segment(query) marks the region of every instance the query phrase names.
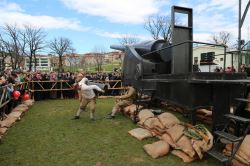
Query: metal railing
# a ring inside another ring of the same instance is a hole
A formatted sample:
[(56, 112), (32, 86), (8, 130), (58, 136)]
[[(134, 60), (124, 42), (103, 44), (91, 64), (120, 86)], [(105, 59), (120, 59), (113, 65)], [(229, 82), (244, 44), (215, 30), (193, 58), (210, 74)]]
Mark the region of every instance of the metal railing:
[[(226, 52), (227, 54), (226, 49), (227, 47), (225, 45), (221, 44), (216, 44), (204, 42), (194, 41), (187, 40), (187, 41), (182, 42), (175, 44), (173, 44), (169, 46), (164, 47), (160, 49), (146, 53), (141, 55), (142, 59), (140, 60), (143, 60), (143, 56), (144, 57), (151, 54), (161, 51), (170, 49), (174, 47), (179, 47), (177, 46), (185, 45), (186, 47), (190, 44), (199, 44), (211, 46), (216, 46), (223, 47), (224, 49), (224, 53), (222, 54), (224, 58), (223, 69), (224, 73), (225, 72), (226, 64)], [(190, 66), (190, 72), (193, 72), (193, 55), (191, 55), (190, 60), (191, 58), (191, 62), (192, 64)], [(144, 64), (142, 63), (141, 63), (142, 65)], [(143, 70), (143, 65), (142, 68)]]

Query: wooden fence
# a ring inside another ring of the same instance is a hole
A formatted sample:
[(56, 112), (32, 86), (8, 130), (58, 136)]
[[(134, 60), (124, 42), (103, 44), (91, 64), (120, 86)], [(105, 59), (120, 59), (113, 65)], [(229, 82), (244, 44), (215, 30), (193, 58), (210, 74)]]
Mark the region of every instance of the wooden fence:
[[(0, 109), (1, 109), (9, 103), (13, 99), (12, 94), (8, 89), (9, 88), (11, 88), (8, 85), (0, 87)], [(25, 83), (21, 83), (13, 85), (13, 90), (24, 91), (24, 90), (28, 90), (29, 88), (29, 83), (27, 82), (23, 82)]]
[[(29, 91), (30, 89), (32, 99), (34, 99), (34, 93), (37, 92), (55, 91), (59, 91), (60, 93), (60, 98), (62, 99), (64, 98), (63, 93), (63, 91), (76, 90), (74, 86), (69, 83), (69, 81), (65, 80), (59, 80), (55, 81), (30, 81), (29, 84)], [(110, 92), (111, 91), (115, 90), (119, 91), (123, 91), (124, 89), (123, 85), (121, 80), (112, 80), (106, 81), (94, 80), (90, 80), (90, 81), (104, 84), (105, 85), (105, 89)]]
[[(60, 92), (60, 96), (62, 100), (64, 98), (63, 93), (63, 91), (76, 90), (74, 86), (69, 83), (69, 81), (65, 80), (58, 80), (56, 81), (31, 81), (13, 85), (14, 90), (29, 90), (30, 93), (31, 91), (31, 98), (34, 99), (34, 93), (37, 92), (46, 92), (51, 91)], [(121, 80), (114, 80), (104, 81), (96, 80), (92, 82), (102, 83), (105, 84), (106, 90), (111, 91), (115, 90), (120, 91), (124, 90), (124, 88)], [(0, 87), (0, 109), (2, 108), (12, 100), (12, 98), (11, 94), (8, 90), (8, 86), (7, 85), (5, 86)]]

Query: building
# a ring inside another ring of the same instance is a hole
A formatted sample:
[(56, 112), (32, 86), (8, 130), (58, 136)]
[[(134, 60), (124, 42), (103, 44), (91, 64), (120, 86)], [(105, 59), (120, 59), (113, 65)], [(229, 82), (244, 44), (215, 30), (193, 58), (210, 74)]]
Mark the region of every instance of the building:
[(95, 54), (93, 53), (85, 53), (87, 54), (83, 54), (82, 58), (82, 62), (86, 63), (87, 64), (95, 64), (96, 63), (95, 58)]
[[(104, 63), (108, 63), (117, 61), (121, 61), (121, 58), (125, 55), (122, 52), (118, 51), (114, 51), (112, 52), (104, 53), (103, 56), (103, 61)], [(96, 62), (96, 55), (99, 55), (99, 53), (85, 53), (87, 54), (83, 54), (82, 59), (83, 62), (87, 64), (95, 64)]]
[(78, 54), (66, 54), (68, 55), (64, 55), (63, 58), (63, 65), (71, 67), (69, 66), (76, 66), (80, 64), (81, 63), (82, 55)]
[[(198, 64), (201, 69), (205, 69), (200, 71), (215, 71), (213, 70), (217, 67), (224, 67), (224, 60), (225, 62), (225, 67), (230, 67), (233, 65), (234, 69), (238, 69), (238, 55), (234, 54), (232, 57), (232, 54), (227, 53), (226, 55), (226, 59), (225, 60), (224, 53), (224, 47), (214, 46), (198, 46), (193, 48), (193, 64)], [(215, 64), (208, 66), (210, 65), (203, 65), (199, 62), (201, 62), (201, 57), (203, 53), (211, 53), (215, 55), (214, 58), (213, 63)], [(228, 48), (227, 51), (229, 51)], [(232, 63), (233, 61), (233, 64)]]
[(248, 67), (250, 63), (250, 41), (248, 41), (244, 46), (242, 49), (247, 51), (243, 51), (242, 60), (242, 64), (246, 64)]
[[(36, 70), (42, 71), (51, 71), (52, 67), (51, 69), (51, 57), (47, 55), (36, 55), (36, 66)], [(29, 57), (25, 57), (24, 66), (24, 70), (27, 70), (28, 72), (29, 68), (29, 64), (30, 60)], [(32, 60), (32, 71), (34, 71), (35, 69), (35, 61), (33, 58)]]
[(112, 51), (114, 52), (109, 52), (105, 54), (104, 55), (104, 61), (108, 63), (108, 62), (121, 61), (121, 58), (125, 55), (120, 51)]

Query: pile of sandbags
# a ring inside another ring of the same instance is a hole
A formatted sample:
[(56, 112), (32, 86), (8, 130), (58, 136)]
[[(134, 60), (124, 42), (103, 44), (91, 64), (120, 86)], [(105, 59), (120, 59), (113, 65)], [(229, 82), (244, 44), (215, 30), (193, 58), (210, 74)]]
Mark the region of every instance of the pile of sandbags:
[(139, 128), (135, 128), (137, 129), (133, 129), (128, 132), (130, 135), (138, 139), (139, 140), (144, 140), (142, 139), (153, 137), (153, 134), (149, 131), (147, 129)]
[(136, 109), (140, 110), (141, 108), (142, 110), (142, 106), (136, 106), (135, 104), (131, 104), (133, 105), (130, 105), (126, 107), (121, 111), (131, 119), (134, 120), (136, 115), (135, 114)]
[(212, 111), (205, 109), (197, 109), (196, 112), (196, 116), (198, 120), (203, 122), (207, 124), (212, 124)]
[[(240, 165), (249, 166), (250, 164), (250, 135), (247, 135), (240, 146), (240, 147), (237, 152), (235, 156), (233, 161), (233, 165)], [(230, 156), (231, 155), (232, 145), (233, 144), (227, 144), (224, 150), (223, 149), (223, 153), (227, 156)], [(236, 144), (233, 146), (236, 147)]]
[(151, 144), (144, 145), (143, 149), (144, 147), (144, 149), (147, 153), (148, 154), (153, 158), (157, 158), (168, 154), (170, 149), (169, 144), (164, 141), (160, 141), (162, 140), (155, 142)]
[(21, 119), (21, 118), (31, 105), (33, 105), (34, 101), (32, 100), (27, 100), (23, 102), (24, 103), (17, 106), (7, 115), (6, 114), (6, 118), (0, 121), (0, 141), (2, 137), (6, 132), (7, 132), (8, 128), (12, 127), (16, 122), (17, 121)]
[(154, 115), (150, 109), (144, 109), (139, 112), (138, 117), (139, 120), (138, 125), (142, 128), (146, 129), (147, 131), (143, 130), (143, 134), (144, 133), (152, 132), (152, 135), (148, 134), (143, 139), (154, 136), (156, 136), (161, 140), (151, 144), (145, 145), (143, 150), (153, 158), (157, 158), (168, 154), (171, 148), (173, 149), (171, 153), (176, 156), (181, 158), (185, 162), (190, 162), (196, 159), (202, 159), (204, 153), (211, 149), (213, 144), (213, 137), (211, 133), (202, 125), (198, 125), (194, 126), (180, 122), (178, 118), (172, 114), (167, 112), (161, 114), (157, 116)]
[(160, 114), (158, 117), (160, 121), (166, 129), (173, 127), (175, 124), (179, 124), (180, 122), (178, 118), (172, 114), (167, 112)]

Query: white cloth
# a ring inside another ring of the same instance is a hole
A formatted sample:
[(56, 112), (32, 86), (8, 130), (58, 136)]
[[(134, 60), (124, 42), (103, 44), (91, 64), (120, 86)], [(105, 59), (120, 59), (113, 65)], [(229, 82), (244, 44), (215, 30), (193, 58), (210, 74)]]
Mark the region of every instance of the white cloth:
[(85, 84), (89, 81), (88, 80), (87, 78), (84, 78), (78, 83), (81, 89), (81, 92), (83, 96), (87, 99), (91, 99), (95, 97), (94, 89), (95, 90), (96, 90), (100, 92), (103, 92), (103, 90), (97, 86), (95, 85), (89, 85)]

